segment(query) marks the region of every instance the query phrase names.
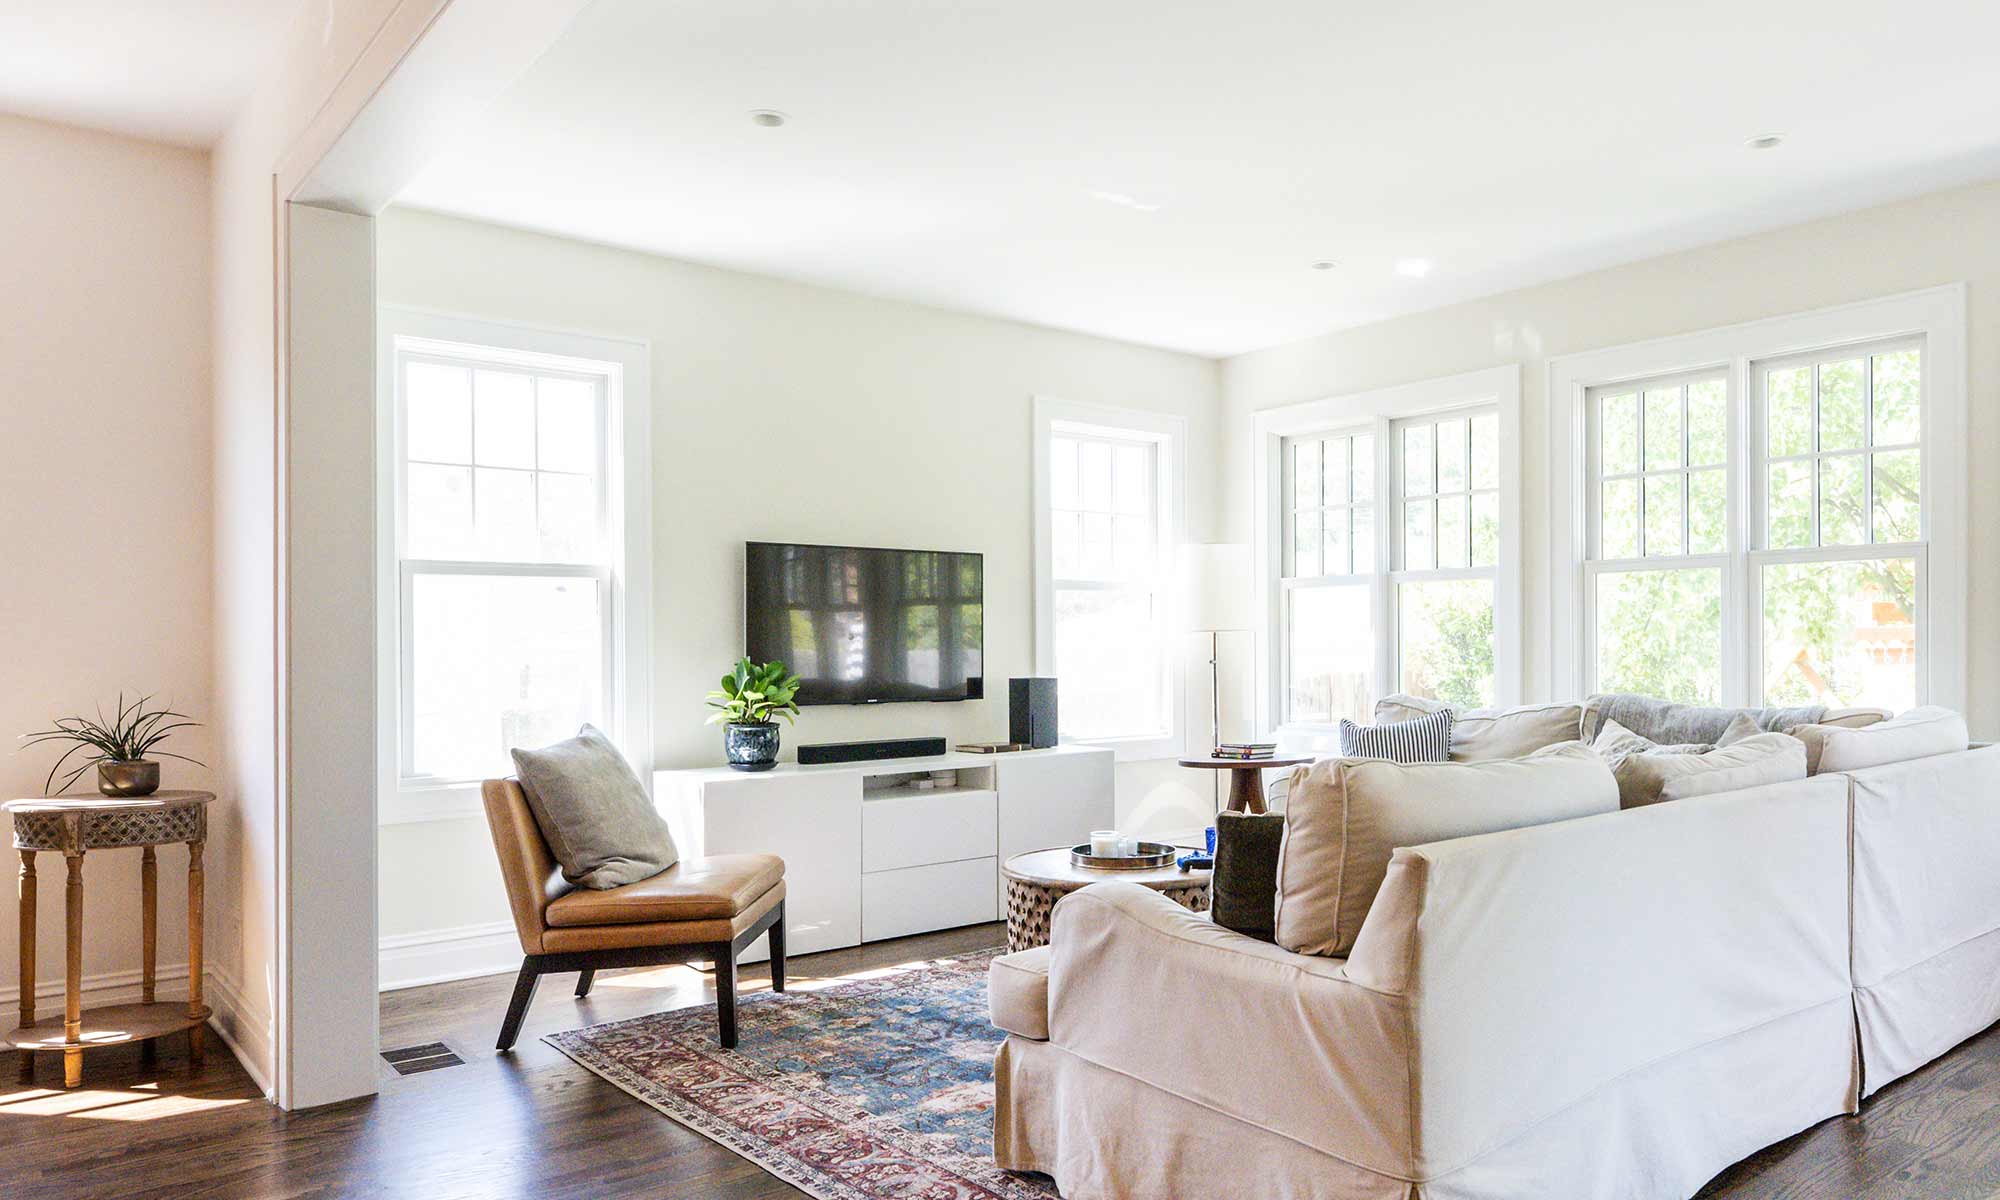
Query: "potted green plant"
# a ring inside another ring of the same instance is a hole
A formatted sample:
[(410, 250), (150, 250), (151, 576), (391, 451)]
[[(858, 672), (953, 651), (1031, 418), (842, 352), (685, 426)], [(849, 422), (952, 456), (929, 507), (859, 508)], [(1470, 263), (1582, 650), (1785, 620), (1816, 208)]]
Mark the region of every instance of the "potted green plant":
[(779, 745), (779, 730), (774, 718), (782, 714), (791, 723), (799, 711), (795, 699), (800, 680), (797, 675), (790, 675), (781, 661), (754, 665), (746, 655), (721, 680), (721, 688), (708, 694), (707, 705), (717, 711), (709, 716), (707, 724), (725, 723), (724, 748), (729, 767), (745, 771), (765, 771), (775, 766)]
[[(160, 764), (152, 755), (203, 765), (194, 759), (156, 748), (176, 730), (199, 724), (168, 708), (148, 708), (152, 696), (142, 696), (128, 705), (120, 692), (115, 717), (107, 720), (99, 708), (95, 718), (65, 717), (55, 719), (53, 728), (23, 735), (26, 746), (48, 742), (73, 743), (52, 768), (44, 787), (51, 795), (67, 789), (95, 765), (99, 792), (112, 797), (135, 797), (153, 794), (160, 787)], [(85, 753), (81, 764), (69, 772), (59, 789), (53, 784), (56, 777), (76, 754)]]

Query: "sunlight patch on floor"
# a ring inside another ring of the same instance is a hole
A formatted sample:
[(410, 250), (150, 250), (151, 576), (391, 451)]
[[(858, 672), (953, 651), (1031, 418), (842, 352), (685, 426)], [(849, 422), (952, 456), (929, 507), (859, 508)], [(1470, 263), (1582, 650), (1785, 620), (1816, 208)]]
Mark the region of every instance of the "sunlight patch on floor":
[(69, 1090), (35, 1089), (0, 1097), (0, 1117), (48, 1117), (57, 1116), (124, 1121), (143, 1121), (237, 1106), (247, 1101), (239, 1098), (201, 1098), (159, 1094), (155, 1085), (147, 1084), (127, 1090), (104, 1090), (82, 1089)]

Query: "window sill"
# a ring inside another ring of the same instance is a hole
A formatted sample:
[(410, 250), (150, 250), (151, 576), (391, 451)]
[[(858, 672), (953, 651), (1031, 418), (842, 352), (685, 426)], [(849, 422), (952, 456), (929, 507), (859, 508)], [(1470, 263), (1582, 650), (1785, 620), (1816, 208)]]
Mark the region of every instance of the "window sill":
[(484, 816), (479, 783), (466, 784), (387, 789), (378, 811), (378, 824), (383, 826), (463, 819)]
[(1181, 754), (1179, 739), (1170, 734), (1121, 737), (1079, 738), (1066, 736), (1060, 739), (1062, 744), (1114, 750), (1117, 762), (1156, 761), (1166, 759), (1177, 759)]

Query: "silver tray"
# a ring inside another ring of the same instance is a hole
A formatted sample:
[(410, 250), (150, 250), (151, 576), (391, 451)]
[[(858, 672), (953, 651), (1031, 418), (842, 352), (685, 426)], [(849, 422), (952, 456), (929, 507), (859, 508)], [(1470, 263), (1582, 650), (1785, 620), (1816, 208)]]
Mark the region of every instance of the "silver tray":
[(1099, 856), (1091, 854), (1088, 842), (1070, 848), (1070, 861), (1072, 866), (1083, 869), (1114, 871), (1132, 871), (1156, 869), (1174, 865), (1182, 849), (1173, 845), (1142, 840), (1138, 845), (1139, 853), (1133, 856)]

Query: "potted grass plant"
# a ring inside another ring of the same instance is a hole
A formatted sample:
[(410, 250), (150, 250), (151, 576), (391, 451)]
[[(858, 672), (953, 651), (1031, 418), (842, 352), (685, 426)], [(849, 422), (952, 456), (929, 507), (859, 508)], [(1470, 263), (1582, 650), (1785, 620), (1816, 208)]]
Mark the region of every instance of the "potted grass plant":
[[(152, 696), (141, 696), (128, 705), (120, 692), (114, 717), (107, 719), (99, 708), (94, 718), (77, 716), (56, 718), (52, 728), (23, 735), (25, 744), (64, 743), (72, 744), (51, 769), (44, 788), (52, 795), (66, 790), (95, 766), (99, 792), (112, 797), (135, 797), (153, 794), (160, 787), (160, 757), (172, 758), (202, 766), (198, 761), (157, 747), (177, 730), (199, 725), (185, 715), (165, 707), (149, 707)], [(77, 754), (85, 755), (57, 787), (54, 781)]]
[(745, 771), (766, 771), (776, 764), (780, 734), (774, 717), (781, 715), (791, 723), (799, 711), (795, 701), (800, 677), (789, 674), (781, 661), (754, 665), (746, 655), (721, 680), (721, 689), (708, 693), (707, 705), (717, 711), (708, 718), (708, 724), (725, 723), (724, 746), (729, 767)]

